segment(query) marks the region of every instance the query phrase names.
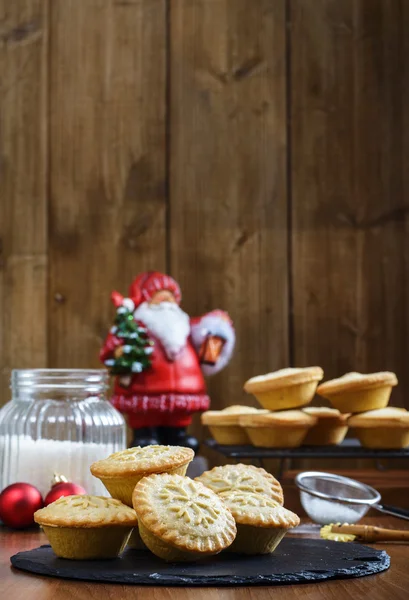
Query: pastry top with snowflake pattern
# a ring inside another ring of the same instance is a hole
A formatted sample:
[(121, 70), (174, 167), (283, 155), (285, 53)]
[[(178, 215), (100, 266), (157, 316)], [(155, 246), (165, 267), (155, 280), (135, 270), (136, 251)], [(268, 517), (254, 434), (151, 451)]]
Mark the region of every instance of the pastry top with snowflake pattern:
[(138, 521), (135, 511), (131, 508), (123, 504), (117, 499), (99, 496), (81, 495), (72, 495), (60, 498), (46, 507), (35, 512), (34, 517), (35, 522), (41, 525), (56, 527), (79, 527), (83, 528), (106, 527), (115, 525), (136, 526)]
[(216, 466), (212, 470), (205, 472), (194, 480), (202, 483), (213, 491), (218, 494), (231, 491), (254, 492), (269, 497), (281, 505), (283, 504), (283, 492), (280, 484), (277, 479), (262, 468), (259, 468), (252, 465), (239, 464), (233, 465)]
[(163, 474), (145, 477), (136, 485), (133, 495), (133, 505), (142, 524), (152, 533), (173, 546), (195, 552), (214, 553), (231, 544), (236, 534), (236, 528), (234, 518), (221, 499), (213, 492), (203, 485), (188, 478), (177, 475)]
[(235, 491), (233, 492), (223, 492), (220, 496), (233, 515), (238, 524), (270, 528), (283, 528), (287, 529), (295, 527), (300, 523), (299, 517), (294, 513), (286, 509), (273, 500), (256, 493)]
[(178, 446), (151, 445), (146, 447), (134, 447), (112, 454), (108, 458), (93, 463), (90, 468), (92, 475), (112, 478), (121, 477), (127, 475), (159, 473), (171, 468), (177, 468), (190, 462), (194, 456), (194, 452), (189, 448)]

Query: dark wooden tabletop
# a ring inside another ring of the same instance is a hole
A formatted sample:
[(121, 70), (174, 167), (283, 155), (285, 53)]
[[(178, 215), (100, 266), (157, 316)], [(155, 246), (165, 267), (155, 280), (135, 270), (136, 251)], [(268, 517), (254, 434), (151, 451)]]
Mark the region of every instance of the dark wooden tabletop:
[[(33, 575), (16, 570), (10, 566), (10, 556), (20, 551), (33, 548), (47, 542), (45, 536), (37, 530), (22, 532), (13, 532), (0, 527), (0, 600), (7, 600), (166, 600), (184, 600), (190, 598), (212, 600), (220, 599), (225, 600), (235, 599), (242, 600), (290, 600), (294, 599), (323, 600), (349, 599), (386, 600), (407, 600), (409, 596), (409, 546), (400, 543), (378, 544), (377, 548), (385, 549), (391, 557), (391, 566), (388, 571), (375, 575), (356, 579), (340, 580), (309, 584), (282, 586), (239, 588), (185, 588), (143, 587), (115, 584), (101, 584), (63, 580)], [(386, 517), (378, 517), (365, 519), (363, 522), (389, 527), (403, 529), (409, 526), (404, 521)], [(308, 533), (309, 537), (314, 537), (314, 533)]]

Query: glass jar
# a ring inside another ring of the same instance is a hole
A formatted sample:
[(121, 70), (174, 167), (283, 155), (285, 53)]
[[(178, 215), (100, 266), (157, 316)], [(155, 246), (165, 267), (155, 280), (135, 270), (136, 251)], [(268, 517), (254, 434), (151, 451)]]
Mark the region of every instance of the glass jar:
[(12, 398), (0, 411), (0, 491), (9, 484), (20, 481), (35, 485), (43, 495), (48, 492), (54, 473), (62, 474), (69, 480), (84, 487), (89, 494), (108, 495), (100, 481), (92, 476), (89, 470), (90, 464), (126, 447), (126, 426), (122, 416), (104, 397), (108, 387), (108, 373), (104, 370), (70, 370), (38, 369), (33, 370), (13, 370), (11, 378)]

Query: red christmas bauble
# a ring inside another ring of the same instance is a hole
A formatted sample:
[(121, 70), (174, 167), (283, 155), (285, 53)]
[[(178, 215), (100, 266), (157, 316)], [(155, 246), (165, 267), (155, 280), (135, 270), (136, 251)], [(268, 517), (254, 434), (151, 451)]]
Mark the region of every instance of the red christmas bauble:
[(82, 495), (87, 493), (83, 487), (76, 484), (72, 482), (67, 481), (65, 477), (60, 475), (55, 474), (52, 483), (51, 489), (46, 496), (44, 501), (44, 505), (46, 506), (59, 499), (60, 497), (72, 495)]
[(17, 529), (21, 529), (29, 527), (34, 524), (34, 513), (39, 509), (43, 507), (43, 500), (40, 491), (29, 483), (14, 483), (3, 490), (0, 495), (0, 518), (6, 526)]

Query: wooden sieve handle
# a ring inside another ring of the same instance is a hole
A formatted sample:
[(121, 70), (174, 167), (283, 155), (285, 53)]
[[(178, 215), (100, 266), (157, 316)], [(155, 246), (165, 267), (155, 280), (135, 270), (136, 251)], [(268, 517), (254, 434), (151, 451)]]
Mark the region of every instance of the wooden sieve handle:
[(390, 541), (409, 541), (409, 530), (401, 530), (380, 528), (375, 526), (361, 525), (333, 525), (331, 531), (334, 533), (342, 533), (355, 535), (365, 542)]

